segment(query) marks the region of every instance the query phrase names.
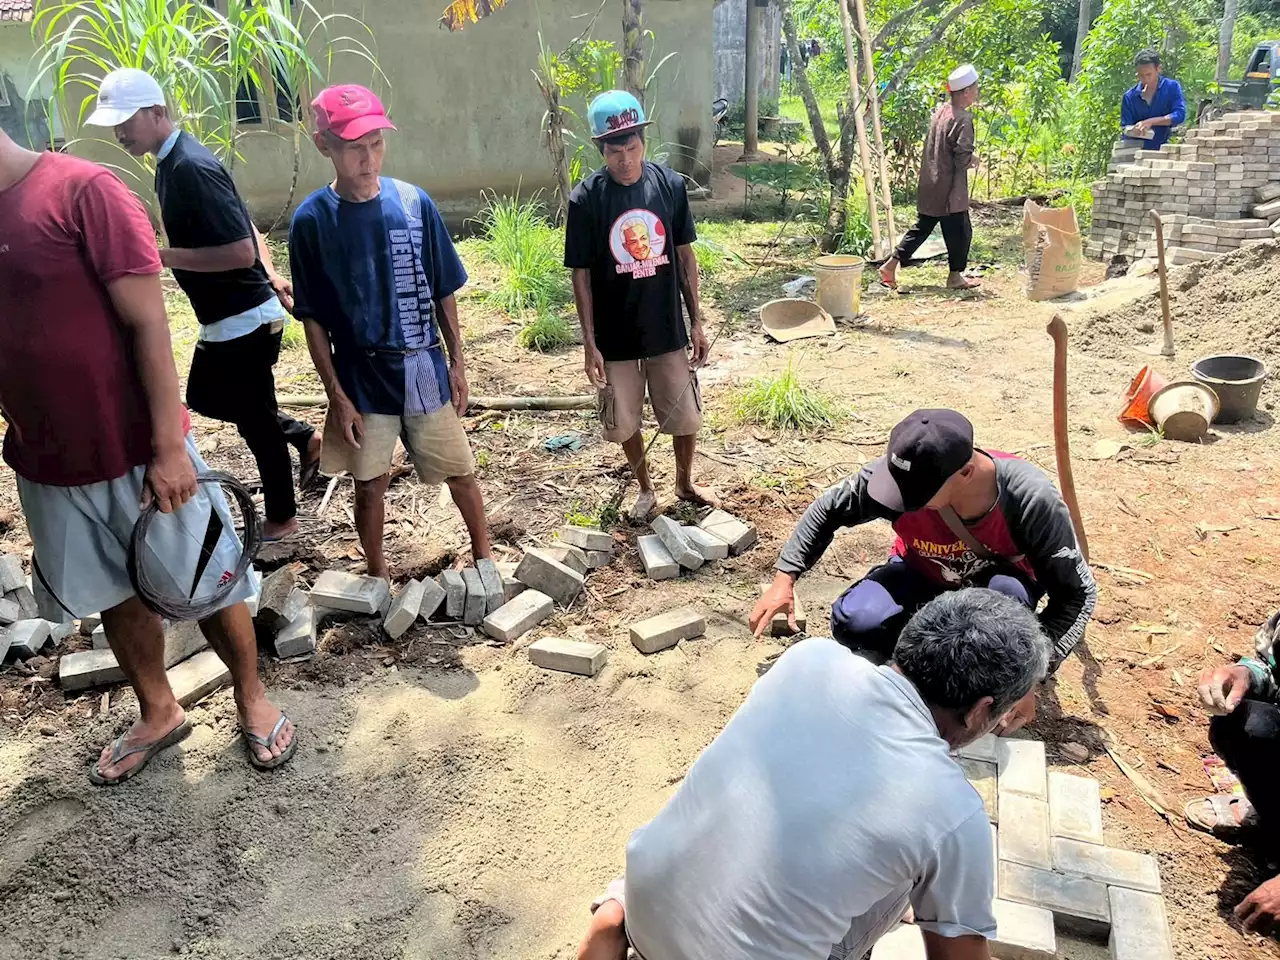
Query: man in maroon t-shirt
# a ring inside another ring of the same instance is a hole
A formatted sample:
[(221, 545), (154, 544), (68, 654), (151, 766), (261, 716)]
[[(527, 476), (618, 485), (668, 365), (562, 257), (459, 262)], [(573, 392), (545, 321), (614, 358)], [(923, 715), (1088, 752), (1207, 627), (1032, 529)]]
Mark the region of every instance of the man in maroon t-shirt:
[[(878, 519), (889, 519), (898, 537), (889, 562), (871, 570), (834, 603), (831, 621), (832, 636), (849, 647), (889, 659), (902, 627), (920, 607), (946, 590), (982, 586), (1010, 596), (1032, 608), (1048, 596), (1039, 619), (1051, 645), (1051, 674), (1082, 637), (1096, 601), (1096, 583), (1079, 549), (1066, 505), (1045, 475), (1034, 465), (1009, 455), (974, 448), (972, 423), (952, 410), (917, 410), (892, 429), (886, 454), (825, 493), (808, 508), (776, 561), (774, 582), (752, 611), (749, 623), (758, 636), (778, 611), (787, 612), (794, 628), (794, 582), (820, 559), (838, 529)], [(1035, 691), (1009, 715), (999, 732), (1010, 733), (1035, 718)]]
[[(105, 750), (89, 774), (94, 783), (108, 786), (132, 777), (156, 752), (183, 739), (192, 730), (165, 674), (163, 624), (135, 594), (125, 565), (130, 538), (140, 511), (154, 500), (160, 510), (148, 538), (148, 574), (163, 592), (181, 596), (206, 594), (230, 576), (241, 551), (225, 499), (217, 489), (197, 484), (197, 472), (205, 469), (188, 434), (190, 422), (181, 403), (163, 298), (155, 233), (141, 204), (111, 171), (71, 156), (26, 151), (0, 131), (0, 409), (7, 423), (3, 457), (13, 470), (33, 547), (31, 584), (43, 618), (60, 622), (100, 612), (107, 640), (139, 700), (141, 719)], [(256, 588), (256, 574), (249, 575), (224, 600), (224, 606), (199, 626), (232, 675), (238, 712), (252, 764), (267, 768), (285, 762), (295, 749), (292, 724), (268, 699), (258, 674), (255, 635), (245, 600)]]

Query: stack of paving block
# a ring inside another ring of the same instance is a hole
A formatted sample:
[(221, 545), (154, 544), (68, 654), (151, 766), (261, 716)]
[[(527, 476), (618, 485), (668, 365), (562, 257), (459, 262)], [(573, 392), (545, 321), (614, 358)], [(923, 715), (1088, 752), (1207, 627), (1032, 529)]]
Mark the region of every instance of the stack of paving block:
[(705, 563), (740, 554), (755, 544), (758, 539), (756, 528), (721, 510), (714, 510), (695, 527), (685, 526), (665, 516), (658, 516), (651, 523), (652, 535), (639, 537), (637, 541), (641, 562), (646, 574), (653, 580), (671, 579), (678, 576), (682, 570), (698, 570)]
[[(1087, 939), (1107, 940), (1113, 960), (1174, 960), (1157, 862), (1150, 856), (1104, 845), (1099, 785), (1094, 779), (1047, 771), (1044, 743), (1038, 741), (987, 736), (957, 752), (957, 760), (981, 797), (992, 824), (996, 880), (994, 907), (998, 935), (988, 943), (993, 960), (1054, 960), (1058, 956), (1057, 931)], [(916, 927), (903, 927), (878, 942), (871, 960), (925, 960), (923, 941)]]
[(1138, 150), (1121, 140), (1106, 178), (1093, 185), (1093, 221), (1085, 252), (1088, 257), (1108, 259), (1118, 255), (1134, 258), (1156, 255), (1151, 209), (1159, 212), (1164, 222), (1167, 259), (1174, 264), (1203, 259), (1271, 238), (1266, 217), (1254, 212), (1260, 196), (1270, 195), (1280, 157), (1280, 113), (1251, 111), (1235, 113), (1191, 130), (1180, 144), (1166, 144), (1156, 151)]
[(55, 623), (41, 619), (29, 579), (24, 573), (21, 558), (12, 554), (0, 555), (0, 662), (26, 660), (38, 655), (46, 648), (59, 642), (74, 632), (75, 628), (73, 623)]

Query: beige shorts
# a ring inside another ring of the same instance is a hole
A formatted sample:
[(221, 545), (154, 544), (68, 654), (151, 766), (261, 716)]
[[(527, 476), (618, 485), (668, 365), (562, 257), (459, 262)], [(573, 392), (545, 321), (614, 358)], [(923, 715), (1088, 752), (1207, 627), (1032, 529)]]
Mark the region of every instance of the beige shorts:
[(605, 361), (606, 388), (598, 392), (598, 411), (605, 441), (624, 442), (640, 431), (646, 390), (662, 433), (675, 436), (696, 435), (701, 425), (702, 402), (696, 371), (691, 369), (687, 352), (683, 349), (643, 360)]
[(447, 403), (443, 407), (432, 413), (407, 417), (372, 413), (363, 414), (364, 429), (358, 450), (349, 444), (339, 427), (330, 418), (326, 419), (321, 460), (321, 472), (330, 476), (346, 471), (359, 481), (372, 480), (389, 473), (397, 439), (402, 441), (420, 479), (426, 484), (438, 484), (448, 479), (468, 476), (474, 473), (475, 465), (468, 439), (452, 405)]

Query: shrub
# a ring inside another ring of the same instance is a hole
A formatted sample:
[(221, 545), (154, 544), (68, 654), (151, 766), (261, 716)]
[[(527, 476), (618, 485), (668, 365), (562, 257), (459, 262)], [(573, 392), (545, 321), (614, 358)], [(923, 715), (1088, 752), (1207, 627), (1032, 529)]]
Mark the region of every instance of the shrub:
[(518, 195), (506, 198), (490, 193), (485, 207), (475, 219), (481, 231), (481, 248), (484, 256), (502, 268), (497, 290), (488, 295), (510, 314), (519, 315), (528, 309), (550, 306), (566, 301), (568, 295), (567, 272), (562, 266), (563, 236), (546, 218), (539, 193), (522, 201)]
[(831, 426), (843, 415), (834, 400), (820, 391), (803, 383), (796, 369), (793, 355), (786, 369), (779, 376), (753, 379), (735, 398), (735, 413), (742, 422), (762, 425), (776, 430), (791, 429), (806, 431)]
[(533, 320), (524, 325), (517, 336), (517, 343), (524, 348), (544, 353), (575, 343), (575, 336), (572, 327), (562, 316), (549, 311), (543, 311)]

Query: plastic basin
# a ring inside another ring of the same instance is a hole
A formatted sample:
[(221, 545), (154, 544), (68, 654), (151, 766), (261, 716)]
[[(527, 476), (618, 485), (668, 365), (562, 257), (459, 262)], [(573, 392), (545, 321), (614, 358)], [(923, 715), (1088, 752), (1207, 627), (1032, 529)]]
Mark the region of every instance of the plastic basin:
[(1211, 387), (1196, 381), (1175, 381), (1162, 388), (1151, 397), (1149, 408), (1153, 420), (1168, 439), (1190, 442), (1200, 441), (1219, 412), (1219, 399)]
[(1209, 356), (1196, 361), (1192, 366), (1192, 376), (1198, 381), (1211, 387), (1218, 396), (1221, 408), (1217, 418), (1219, 423), (1233, 423), (1248, 419), (1256, 412), (1262, 385), (1268, 373), (1265, 364), (1253, 356), (1221, 354)]

